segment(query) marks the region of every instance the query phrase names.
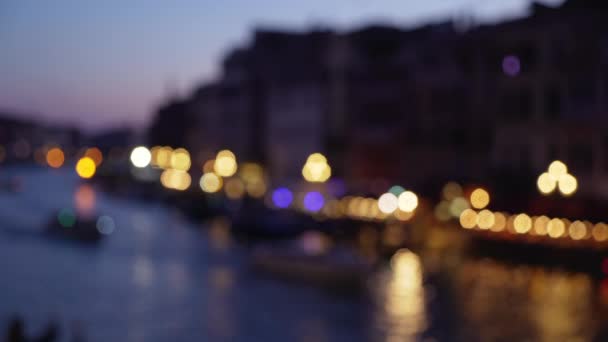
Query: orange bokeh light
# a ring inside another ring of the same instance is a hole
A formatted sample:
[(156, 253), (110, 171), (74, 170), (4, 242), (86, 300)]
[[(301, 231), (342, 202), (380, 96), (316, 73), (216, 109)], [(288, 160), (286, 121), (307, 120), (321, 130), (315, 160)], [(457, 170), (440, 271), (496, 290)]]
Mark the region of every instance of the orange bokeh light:
[(94, 161), (96, 166), (98, 166), (102, 163), (103, 159), (103, 154), (100, 149), (96, 147), (91, 147), (93, 148), (88, 148), (85, 152), (84, 156), (90, 158)]
[(64, 152), (59, 148), (55, 147), (56, 148), (52, 148), (47, 152), (46, 157), (46, 161), (49, 166), (53, 168), (59, 168), (64, 164), (65, 160)]

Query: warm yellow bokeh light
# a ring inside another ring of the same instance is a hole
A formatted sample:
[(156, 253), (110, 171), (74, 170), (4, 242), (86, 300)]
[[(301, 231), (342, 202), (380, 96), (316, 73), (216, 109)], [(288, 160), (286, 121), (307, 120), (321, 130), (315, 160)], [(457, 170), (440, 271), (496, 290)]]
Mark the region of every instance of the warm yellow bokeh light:
[(470, 200), (472, 207), (478, 209), (482, 209), (486, 207), (489, 203), (490, 201), (490, 197), (487, 191), (481, 188), (477, 188), (472, 192), (470, 196)]
[(163, 169), (166, 169), (170, 167), (173, 150), (171, 147), (165, 146), (159, 149), (156, 155), (156, 159), (153, 164), (153, 165), (157, 166)]
[(307, 162), (313, 163), (317, 163), (326, 164), (327, 162), (327, 160), (325, 156), (320, 153), (313, 153), (307, 158)]
[(595, 225), (592, 230), (592, 235), (595, 240), (599, 242), (602, 242), (608, 240), (608, 226), (604, 223), (600, 222)]
[(557, 218), (554, 218), (549, 221), (547, 225), (547, 234), (552, 238), (558, 238), (562, 236), (565, 232), (565, 225), (563, 221)]
[(548, 170), (549, 175), (555, 180), (557, 180), (568, 172), (567, 167), (564, 163), (558, 160), (555, 160), (549, 165)]
[(504, 230), (506, 226), (507, 220), (505, 215), (499, 212), (495, 212), (497, 213), (494, 213), (494, 223), (490, 229), (495, 232), (499, 232)]
[(379, 198), (377, 203), (380, 211), (386, 214), (390, 214), (396, 211), (398, 207), (398, 197), (391, 193), (386, 193), (382, 194)]
[(214, 173), (204, 173), (200, 179), (199, 184), (202, 190), (208, 193), (214, 193), (218, 191), (222, 188), (223, 182), (222, 178)]
[(560, 192), (561, 193), (565, 196), (569, 196), (575, 193), (578, 187), (578, 183), (576, 178), (570, 174), (565, 174), (560, 177), (558, 181), (558, 188)]
[(49, 150), (46, 155), (46, 161), (49, 166), (53, 168), (59, 168), (64, 164), (65, 160), (64, 152), (59, 148), (58, 147), (54, 147)]
[(308, 158), (302, 169), (302, 175), (305, 180), (309, 182), (316, 182), (320, 183), (325, 182), (331, 177), (331, 168), (327, 162), (327, 159), (322, 154), (318, 153), (312, 153)]
[(461, 227), (468, 229), (474, 228), (477, 222), (477, 214), (474, 210), (470, 209), (465, 209), (460, 215), (459, 221), (460, 220)]
[(418, 207), (418, 203), (419, 203), (417, 195), (411, 191), (405, 191), (399, 195), (398, 200), (398, 205), (399, 209), (405, 212), (412, 212)]
[(477, 224), (480, 229), (489, 229), (494, 226), (495, 221), (495, 217), (493, 213), (489, 210), (485, 209), (480, 211), (477, 215)]
[(91, 158), (87, 157), (82, 157), (84, 158), (79, 159), (77, 163), (75, 168), (78, 175), (82, 178), (88, 179), (89, 178), (93, 177), (96, 171), (96, 167), (95, 163)]
[(191, 160), (190, 153), (186, 149), (182, 148), (176, 148), (171, 154), (170, 161), (170, 165), (172, 169), (183, 171), (188, 171), (191, 166)]
[(171, 189), (182, 191), (188, 189), (191, 184), (191, 177), (186, 171), (173, 169), (165, 169), (161, 175), (161, 184), (165, 187)]
[(587, 237), (587, 229), (586, 225), (582, 222), (578, 220), (571, 223), (568, 229), (568, 232), (570, 236), (573, 240), (579, 240), (583, 239)]
[(556, 179), (546, 172), (544, 172), (538, 177), (537, 182), (537, 186), (539, 190), (542, 194), (550, 194), (556, 189), (557, 183)]
[(222, 177), (229, 177), (233, 175), (237, 172), (238, 167), (235, 155), (231, 151), (227, 150), (223, 150), (217, 153), (214, 165), (214, 170), (216, 174)]
[(550, 220), (547, 216), (542, 215), (536, 218), (535, 219), (533, 225), (534, 230), (535, 234), (542, 236), (547, 235), (547, 226)]
[(532, 221), (530, 217), (526, 214), (518, 214), (513, 221), (513, 226), (516, 233), (523, 234), (528, 232), (532, 227)]

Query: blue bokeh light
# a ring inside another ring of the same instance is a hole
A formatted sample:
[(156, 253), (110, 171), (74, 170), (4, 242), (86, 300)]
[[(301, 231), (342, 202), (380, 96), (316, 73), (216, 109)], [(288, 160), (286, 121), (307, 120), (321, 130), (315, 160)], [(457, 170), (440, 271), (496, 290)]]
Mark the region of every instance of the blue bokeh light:
[(304, 206), (307, 210), (312, 212), (316, 212), (322, 209), (324, 205), (324, 198), (322, 194), (318, 192), (314, 191), (307, 193), (304, 198)]
[(276, 207), (281, 208), (288, 208), (291, 204), (293, 200), (293, 196), (292, 192), (288, 189), (283, 187), (279, 188), (278, 188), (273, 192), (272, 197), (273, 202)]

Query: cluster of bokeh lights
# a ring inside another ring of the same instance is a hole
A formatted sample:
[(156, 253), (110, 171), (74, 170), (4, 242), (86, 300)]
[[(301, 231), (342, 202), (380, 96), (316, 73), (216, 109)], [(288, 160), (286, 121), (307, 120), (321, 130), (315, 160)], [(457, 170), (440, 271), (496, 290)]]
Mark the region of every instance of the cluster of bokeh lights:
[(542, 195), (548, 195), (553, 193), (557, 188), (561, 194), (565, 196), (570, 196), (574, 194), (578, 187), (578, 182), (576, 178), (568, 172), (568, 168), (563, 162), (556, 160), (549, 165), (547, 172), (543, 172), (537, 179), (537, 186)]
[(544, 215), (538, 216), (531, 216), (525, 213), (515, 214), (510, 214), (499, 212), (495, 212), (485, 209), (478, 212), (472, 209), (466, 209), (461, 213), (459, 221), (462, 228), (469, 230), (474, 229), (490, 232), (542, 238), (558, 239), (563, 238), (568, 238), (573, 241), (587, 241), (604, 242), (608, 241), (608, 225), (602, 222), (594, 224), (588, 221), (584, 221), (576, 220), (572, 222), (564, 218), (550, 218)]

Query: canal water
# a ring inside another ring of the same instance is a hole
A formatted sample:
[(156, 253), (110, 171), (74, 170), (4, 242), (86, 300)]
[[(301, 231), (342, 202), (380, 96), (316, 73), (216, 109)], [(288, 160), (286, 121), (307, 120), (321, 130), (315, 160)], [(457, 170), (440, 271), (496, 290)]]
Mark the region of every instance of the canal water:
[[(5, 325), (16, 313), (24, 318), (28, 334), (38, 335), (50, 320), (60, 325), (62, 341), (69, 341), (74, 331), (83, 331), (87, 341), (461, 341), (587, 341), (599, 338), (606, 315), (606, 294), (600, 283), (586, 275), (539, 267), (512, 265), (489, 259), (448, 258), (435, 265), (426, 258), (405, 250), (379, 268), (369, 282), (370, 292), (365, 294), (338, 293), (301, 283), (276, 279), (253, 271), (249, 265), (249, 247), (235, 241), (230, 236), (227, 223), (219, 220), (205, 224), (190, 221), (171, 208), (157, 202), (145, 202), (113, 197), (81, 183), (69, 169), (51, 171), (32, 167), (11, 167), (0, 170), (0, 180), (19, 179), (20, 191), (16, 193), (0, 192), (0, 320)], [(57, 210), (75, 206), (87, 208), (93, 205), (98, 213), (110, 217), (113, 229), (99, 246), (89, 246), (50, 238), (40, 232)]]

